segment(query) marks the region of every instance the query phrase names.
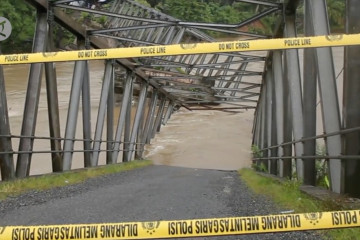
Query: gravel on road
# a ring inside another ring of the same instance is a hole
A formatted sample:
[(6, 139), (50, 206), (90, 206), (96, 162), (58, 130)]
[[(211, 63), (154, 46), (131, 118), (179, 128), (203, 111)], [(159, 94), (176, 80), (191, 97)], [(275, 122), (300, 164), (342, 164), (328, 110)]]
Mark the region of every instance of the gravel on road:
[[(105, 223), (148, 221), (171, 220), (226, 217), (277, 214), (287, 209), (281, 209), (270, 200), (263, 196), (252, 193), (239, 176), (237, 171), (226, 171), (184, 168), (165, 166), (150, 166), (144, 168), (103, 176), (88, 180), (83, 183), (56, 188), (44, 191), (32, 191), (16, 197), (0, 201), (0, 226), (19, 225), (46, 225), (88, 223)], [(290, 232), (286, 233), (209, 237), (205, 239), (320, 239), (319, 235), (314, 232)]]

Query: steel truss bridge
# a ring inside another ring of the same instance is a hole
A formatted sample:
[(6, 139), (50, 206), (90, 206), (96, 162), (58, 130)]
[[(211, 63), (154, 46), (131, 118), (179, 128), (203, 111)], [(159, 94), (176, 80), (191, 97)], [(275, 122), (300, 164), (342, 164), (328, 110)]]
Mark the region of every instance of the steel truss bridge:
[[(106, 164), (118, 163), (121, 152), (123, 162), (142, 158), (145, 146), (168, 120), (176, 108), (183, 107), (189, 110), (214, 110), (255, 109), (252, 144), (259, 149), (255, 164), (264, 166), (269, 173), (285, 178), (291, 178), (295, 169), (297, 178), (307, 185), (316, 185), (316, 139), (326, 139), (326, 158), (329, 168), (331, 190), (337, 193), (348, 193), (354, 196), (360, 196), (360, 189), (356, 183), (360, 177), (359, 149), (360, 145), (360, 94), (358, 58), (360, 51), (358, 46), (345, 47), (343, 100), (342, 113), (340, 112), (332, 52), (331, 47), (304, 49), (304, 61), (301, 67), (298, 49), (243, 53), (237, 52), (166, 56), (106, 60), (96, 124), (91, 127), (90, 116), (90, 100), (89, 73), (91, 69), (87, 61), (75, 61), (65, 133), (61, 133), (60, 128), (56, 69), (54, 63), (31, 63), (21, 132), (20, 136), (11, 135), (3, 71), (0, 64), (0, 163), (2, 180), (29, 177), (32, 156), (43, 152), (33, 150), (34, 141), (40, 138), (47, 139), (51, 147), (52, 168), (54, 172), (69, 171), (72, 166), (73, 152), (79, 151), (84, 153), (84, 167), (98, 166), (100, 152), (106, 152)], [(59, 24), (77, 37), (77, 49), (93, 49), (181, 44), (185, 47), (200, 42), (217, 42), (208, 33), (213, 32), (224, 33), (237, 39), (258, 39), (292, 37), (297, 37), (296, 21), (301, 0), (237, 0), (246, 4), (255, 4), (259, 10), (251, 17), (237, 24), (224, 24), (185, 22), (130, 0), (114, 0), (109, 9), (89, 8), (71, 5), (69, 0), (25, 0), (37, 9), (37, 21), (32, 52), (54, 52), (54, 26)], [(330, 35), (329, 22), (325, 0), (304, 0), (304, 36)], [(45, 71), (50, 134), (46, 137), (34, 136), (43, 70)], [(346, 33), (358, 33), (360, 24), (358, 14), (360, 7), (356, 0), (347, 0)], [(270, 16), (277, 17), (278, 21), (272, 35), (263, 35), (249, 31), (253, 23)], [(106, 16), (106, 24), (83, 23), (76, 20), (80, 13), (86, 13), (93, 17)], [(113, 123), (115, 106), (114, 93), (116, 87), (122, 92), (121, 108), (117, 124)], [(316, 135), (316, 113), (318, 101), (321, 106), (324, 135)], [(75, 134), (79, 110), (83, 114), (83, 138), (77, 139)], [(135, 117), (131, 125), (131, 101), (136, 94), (138, 102)], [(12, 141), (15, 137), (20, 139), (18, 150), (14, 152)], [(77, 140), (83, 143), (83, 149), (74, 151), (74, 144)], [(106, 124), (106, 140), (101, 138)]]

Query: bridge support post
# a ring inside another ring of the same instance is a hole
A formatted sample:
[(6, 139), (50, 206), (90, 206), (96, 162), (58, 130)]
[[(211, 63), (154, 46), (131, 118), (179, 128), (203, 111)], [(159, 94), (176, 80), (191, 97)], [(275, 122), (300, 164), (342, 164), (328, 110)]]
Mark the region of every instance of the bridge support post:
[(102, 87), (100, 100), (96, 126), (94, 138), (93, 150), (92, 161), (92, 166), (97, 166), (101, 149), (102, 137), (104, 126), (108, 100), (109, 95), (109, 91), (112, 80), (112, 72), (113, 64), (111, 60), (107, 60), (106, 63), (104, 77)]
[(82, 106), (83, 128), (83, 140), (84, 138), (83, 146), (85, 151), (84, 154), (84, 167), (91, 167), (91, 162), (92, 152), (91, 154), (92, 146), (91, 125), (91, 110), (90, 89), (89, 63), (85, 61), (85, 67), (83, 83), (82, 88)]
[[(290, 50), (285, 50), (287, 62), (288, 85), (289, 89), (285, 89), (290, 92), (291, 102), (292, 121), (294, 140), (301, 140), (303, 137), (303, 107), (302, 100), (301, 81), (299, 60), (298, 51), (297, 49), (292, 49)], [(301, 142), (295, 144), (295, 153), (297, 158), (296, 160), (297, 176), (299, 180), (304, 180), (305, 172), (306, 170), (304, 164), (304, 160), (300, 158), (303, 154), (303, 143)], [(286, 16), (285, 23), (285, 31), (286, 37), (296, 37), (295, 22), (295, 15)]]
[[(268, 66), (266, 70), (266, 111), (267, 111), (266, 115), (267, 115), (266, 119), (267, 123), (267, 139), (268, 147), (272, 146), (273, 142), (273, 136), (276, 132), (276, 128), (274, 129), (275, 125), (273, 121), (273, 106), (274, 108), (273, 101), (273, 73), (272, 68)], [(276, 163), (275, 165), (276, 160), (274, 161), (270, 159), (269, 161), (268, 159), (268, 172), (272, 174), (276, 173)], [(269, 157), (274, 157), (273, 154), (274, 153), (273, 149), (269, 149), (267, 150), (266, 150)]]
[[(340, 131), (340, 115), (336, 83), (335, 73), (331, 48), (316, 48), (316, 57), (319, 80), (319, 87), (322, 107), (323, 123), (325, 133), (337, 132)], [(310, 16), (312, 17), (313, 29), (315, 35), (329, 35), (329, 26), (326, 5), (326, 0), (321, 1), (309, 1), (311, 11)], [(342, 160), (338, 159), (329, 159), (331, 187), (332, 191), (339, 193), (344, 193), (344, 165)], [(326, 138), (327, 151), (330, 156), (341, 156), (341, 135), (335, 135)]]
[(149, 88), (150, 87), (147, 87), (146, 98), (144, 102), (144, 106), (142, 111), (137, 136), (137, 140), (136, 138), (137, 143), (135, 147), (135, 159), (139, 159), (139, 160), (143, 159), (143, 154), (145, 142), (144, 140), (145, 128), (145, 120), (146, 110), (149, 111), (148, 105), (150, 105), (146, 102), (150, 103), (151, 99), (150, 99), (147, 101), (148, 97), (147, 99)]
[[(283, 54), (284, 61), (283, 62), (284, 70), (283, 68), (284, 73), (283, 74), (283, 101), (284, 105), (283, 109), (284, 113), (284, 129), (283, 127), (284, 132), (283, 134), (284, 142), (291, 142), (292, 140), (293, 135), (291, 103), (291, 97), (289, 91), (289, 79), (288, 81), (289, 76), (287, 71), (288, 71), (286, 54)], [(283, 177), (291, 178), (292, 176), (292, 159), (285, 159), (285, 158), (282, 160), (283, 164), (282, 169), (280, 169), (280, 176)], [(283, 157), (291, 157), (293, 152), (292, 148), (293, 148), (291, 144), (290, 144), (283, 147)]]
[(129, 147), (129, 154), (126, 156), (129, 157), (125, 160), (128, 162), (131, 161), (133, 154), (136, 142), (137, 134), (139, 130), (141, 119), (143, 116), (143, 111), (146, 99), (147, 87), (148, 87), (146, 83), (142, 83), (142, 84), (139, 97), (138, 104), (136, 112), (133, 126), (131, 134), (130, 142)]
[(163, 123), (166, 113), (165, 109), (169, 108), (170, 102), (171, 101), (165, 101), (164, 106), (161, 113), (160, 120), (157, 126), (156, 131), (157, 132), (159, 133), (161, 131), (161, 127), (163, 124)]
[(156, 117), (152, 130), (151, 138), (154, 138), (156, 133), (157, 131), (158, 133), (159, 124), (160, 126), (161, 122), (165, 106), (166, 102), (166, 98), (164, 95), (161, 99), (160, 104), (158, 108), (157, 116)]
[(131, 91), (130, 89), (131, 94), (129, 97), (129, 101), (126, 103), (128, 104), (126, 110), (125, 120), (124, 127), (124, 131), (123, 150), (123, 162), (126, 162), (128, 158), (129, 159), (128, 155), (130, 154), (130, 141), (131, 135), (130, 137), (131, 131), (131, 121), (132, 103), (133, 87), (133, 83), (135, 79), (135, 76), (132, 74), (130, 74), (132, 78), (131, 87)]
[(111, 61), (112, 63), (110, 80), (109, 87), (107, 103), (107, 118), (106, 116), (107, 122), (106, 126), (107, 128), (107, 137), (106, 150), (107, 148), (106, 157), (106, 162), (107, 164), (111, 164), (115, 163), (115, 160), (113, 159), (113, 155), (111, 151), (113, 150), (114, 132), (114, 117), (115, 97), (115, 88), (114, 84), (115, 80), (115, 69), (114, 65), (115, 63), (112, 59)]
[(3, 72), (3, 68), (4, 67), (0, 66), (0, 152), (3, 152), (0, 155), (0, 160), (1, 180), (12, 180), (15, 176), (15, 172), (13, 159), (13, 155), (8, 153), (5, 154), (4, 152), (12, 152), (12, 142), (10, 136), (10, 127), (8, 113), (8, 108), (6, 94), (4, 76)]
[[(268, 143), (268, 137), (267, 117), (268, 119), (267, 113), (266, 102), (267, 82), (264, 80), (263, 80), (261, 97), (261, 120), (261, 149), (267, 148), (269, 146)], [(261, 159), (260, 164), (263, 165), (268, 169), (268, 161), (266, 160), (262, 160)], [(265, 158), (269, 156), (268, 154), (268, 150), (264, 150), (263, 152), (262, 150), (262, 157)]]
[[(25, 137), (20, 139), (19, 147), (19, 151), (31, 152), (33, 149), (33, 145), (34, 141), (33, 137), (35, 133), (36, 123), (40, 93), (43, 64), (41, 63), (35, 63), (31, 64), (27, 91), (21, 132), (21, 136)], [(47, 28), (47, 13), (42, 11), (38, 10), (37, 15), (37, 22), (34, 40), (33, 48), (33, 52), (44, 52), (46, 48)], [(19, 178), (23, 178), (29, 175), (31, 163), (31, 153), (18, 154), (16, 169), (16, 176)]]
[[(255, 110), (254, 114), (253, 129), (252, 134), (253, 132), (252, 145), (258, 147), (259, 147), (260, 137), (259, 135), (260, 131), (260, 118), (261, 116), (260, 105), (258, 102), (257, 108)], [(260, 98), (259, 96), (259, 100), (260, 102)]]
[(85, 68), (86, 68), (86, 61), (75, 61), (74, 71), (71, 89), (66, 126), (65, 133), (63, 161), (63, 171), (71, 170), (74, 141), (76, 130), (77, 121), (79, 109), (80, 95), (83, 84)]
[(123, 93), (121, 109), (119, 114), (117, 128), (115, 136), (114, 144), (113, 149), (113, 155), (112, 160), (113, 160), (115, 164), (117, 161), (120, 149), (121, 142), (121, 138), (125, 123), (127, 111), (128, 106), (130, 101), (130, 106), (131, 108), (132, 87), (133, 78), (132, 73), (128, 71), (124, 80), (123, 87)]
[[(358, 127), (360, 126), (360, 113), (359, 109), (360, 103), (360, 84), (359, 80), (360, 70), (359, 66), (360, 46), (350, 46), (345, 48), (344, 71), (344, 91), (343, 98), (344, 96), (343, 107), (343, 129)], [(348, 159), (345, 163), (345, 192), (355, 197), (360, 197), (360, 189), (358, 184), (360, 180), (360, 159)], [(359, 13), (360, 9), (359, 2), (355, 0), (346, 0), (346, 33), (351, 34), (360, 33), (360, 18)], [(344, 144), (343, 153), (346, 155), (359, 155), (360, 137), (360, 131), (355, 132), (344, 135)]]
[(60, 172), (62, 169), (62, 159), (60, 151), (61, 151), (61, 144), (60, 121), (58, 99), (57, 83), (56, 76), (56, 72), (54, 63), (45, 63), (46, 86), (47, 90), (48, 115), (49, 119), (49, 128), (51, 140), (50, 141), (52, 151), (58, 151), (52, 154), (52, 166), (53, 172)]
[[(277, 116), (275, 118), (277, 133), (275, 145), (283, 144), (284, 140), (284, 94), (283, 79), (282, 56), (282, 51), (274, 51), (272, 60), (273, 74), (275, 89), (274, 93), (276, 109), (275, 115)], [(286, 160), (279, 158), (279, 174), (282, 178), (284, 174), (284, 167)], [(283, 154), (283, 148), (279, 146), (277, 153), (280, 158)]]
[(144, 135), (143, 142), (147, 144), (149, 144), (151, 139), (151, 131), (154, 121), (155, 112), (158, 100), (158, 91), (155, 89), (153, 89), (152, 94), (151, 100), (148, 113), (146, 120), (144, 131)]
[[(316, 127), (317, 85), (317, 77), (315, 55), (315, 49), (304, 49), (303, 81), (304, 85), (303, 84), (304, 122), (304, 138), (316, 136)], [(316, 185), (316, 180), (315, 159), (308, 159), (304, 161), (306, 171), (303, 173), (305, 174), (303, 183), (307, 185)], [(310, 6), (308, 2), (312, 0), (305, 0), (305, 20), (304, 18), (305, 25), (305, 36), (313, 36), (312, 24), (310, 14)], [(304, 156), (316, 156), (316, 140), (304, 141)]]
[(164, 118), (163, 124), (166, 125), (173, 111), (174, 106), (174, 102), (172, 101), (170, 101), (167, 109), (166, 114)]
[[(46, 87), (47, 97), (48, 110), (49, 126), (49, 131), (51, 139), (50, 142), (51, 150), (56, 152), (51, 153), (52, 162), (52, 166), (53, 172), (58, 172), (62, 171), (62, 158), (61, 153), (62, 149), (61, 142), (60, 120), (58, 98), (57, 81), (55, 63), (50, 62), (45, 64)], [(48, 28), (47, 51), (54, 51), (54, 43), (53, 39), (54, 27), (53, 11), (52, 2), (48, 1), (48, 13), (47, 17), (48, 23)]]

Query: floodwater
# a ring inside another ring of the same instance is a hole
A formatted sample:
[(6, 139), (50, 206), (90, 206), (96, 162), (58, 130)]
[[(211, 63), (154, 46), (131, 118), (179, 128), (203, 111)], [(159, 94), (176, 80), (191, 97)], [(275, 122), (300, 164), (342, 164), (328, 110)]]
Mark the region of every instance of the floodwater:
[[(162, 127), (161, 131), (146, 148), (145, 158), (153, 160), (155, 164), (161, 164), (175, 166), (216, 169), (236, 169), (250, 165), (250, 156), (251, 132), (253, 111), (245, 111), (241, 113), (210, 111), (196, 111), (190, 112), (182, 108), (172, 116), (167, 125)], [(16, 65), (12, 66), (4, 66), (4, 71), (11, 130), (11, 135), (20, 135), (28, 78), (29, 65)], [(56, 63), (58, 83), (61, 133), (64, 137), (66, 123), (66, 119), (74, 65), (74, 62)], [(90, 66), (91, 71), (90, 76), (92, 115), (92, 130), (96, 123), (97, 109), (99, 102), (104, 66), (103, 61), (91, 61)], [(45, 81), (43, 78), (35, 136), (48, 137), (49, 131)], [(51, 172), (51, 158), (50, 154), (41, 153), (32, 155), (31, 175)], [(50, 150), (50, 144), (48, 140), (35, 140), (34, 151)], [(74, 153), (72, 168), (83, 168), (83, 153)], [(82, 114), (80, 109), (78, 118), (76, 138), (82, 138)], [(18, 139), (13, 139), (13, 150), (18, 151)], [(101, 153), (99, 164), (105, 164), (105, 154)], [(74, 148), (81, 149), (83, 143), (77, 142)], [(118, 116), (120, 106), (116, 106), (114, 114)], [(16, 154), (13, 159), (16, 163)]]
[[(166, 126), (162, 126), (161, 132), (152, 140), (151, 144), (146, 147), (145, 158), (153, 160), (154, 164), (199, 168), (226, 170), (234, 170), (251, 166), (250, 154), (252, 132), (253, 111), (224, 112), (218, 111), (189, 111), (185, 109), (181, 109), (173, 114)], [(4, 66), (4, 72), (11, 128), (11, 135), (20, 135), (28, 77), (29, 65), (16, 65), (12, 66)], [(74, 63), (70, 62), (56, 64), (57, 71), (61, 128), (62, 137), (64, 136)], [(90, 61), (90, 67), (91, 71), (90, 75), (92, 114), (92, 130), (96, 123), (97, 109), (99, 102), (104, 66), (103, 61)], [(45, 82), (43, 81), (41, 92), (39, 111), (37, 121), (36, 136), (48, 137), (49, 133)], [(51, 172), (51, 154), (34, 154), (32, 158), (31, 175)], [(337, 80), (339, 86), (340, 106), (341, 102), (342, 77), (341, 73), (343, 54), (342, 48), (334, 48), (335, 66), (335, 74), (340, 76)], [(48, 140), (35, 140), (34, 150), (50, 150), (50, 144)], [(73, 153), (73, 168), (83, 168), (83, 153)], [(78, 118), (76, 138), (82, 138), (82, 118), (80, 109)], [(318, 104), (318, 132), (322, 132), (321, 115), (321, 104)], [(100, 153), (99, 164), (105, 164), (105, 153)], [(13, 138), (13, 150), (18, 151), (18, 140)], [(83, 143), (75, 143), (75, 149), (81, 149)], [(115, 110), (115, 117), (117, 117), (120, 108), (118, 105)], [(257, 70), (262, 71), (261, 66)]]

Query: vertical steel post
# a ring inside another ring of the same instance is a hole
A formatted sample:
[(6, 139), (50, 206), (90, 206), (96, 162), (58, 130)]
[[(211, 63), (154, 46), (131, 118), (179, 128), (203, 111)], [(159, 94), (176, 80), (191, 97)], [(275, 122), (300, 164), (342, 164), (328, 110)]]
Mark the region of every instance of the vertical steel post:
[(84, 78), (84, 74), (86, 66), (86, 61), (75, 61), (74, 71), (71, 90), (68, 110), (66, 127), (65, 132), (65, 137), (63, 149), (64, 149), (63, 160), (63, 171), (71, 170), (73, 150), (74, 144), (74, 140), (76, 132), (76, 128), (78, 115), (79, 110), (80, 96)]
[[(275, 119), (277, 132), (276, 137), (275, 145), (283, 144), (284, 140), (284, 91), (283, 82), (282, 55), (282, 51), (274, 51), (272, 61), (273, 72), (274, 84), (274, 98), (275, 96), (274, 102), (276, 111), (275, 114)], [(284, 164), (283, 159), (279, 158), (279, 175), (281, 175), (281, 171)], [(277, 150), (277, 154), (280, 158), (283, 154), (283, 148), (279, 147)]]
[(163, 123), (163, 119), (165, 118), (166, 111), (165, 113), (166, 103), (167, 102), (168, 102), (168, 106), (170, 103), (170, 101), (165, 101), (164, 106), (162, 110), (161, 115), (159, 120), (160, 120), (157, 126), (156, 131), (156, 132), (160, 132), (161, 131), (161, 127)]
[(129, 158), (129, 151), (131, 132), (131, 121), (132, 103), (133, 87), (133, 83), (135, 80), (135, 76), (133, 76), (134, 78), (132, 82), (131, 89), (131, 95), (128, 97), (130, 98), (126, 109), (125, 122), (124, 127), (123, 154), (123, 162), (126, 162)]
[[(291, 97), (289, 91), (289, 81), (288, 66), (286, 58), (286, 54), (284, 54), (283, 57), (284, 58), (283, 65), (284, 66), (283, 73), (283, 97), (284, 109), (283, 107), (284, 113), (284, 129), (283, 127), (284, 133), (283, 134), (284, 143), (293, 141), (292, 140), (293, 135), (291, 104)], [(290, 159), (283, 159), (282, 161), (281, 159), (282, 165), (280, 165), (280, 177), (289, 178), (293, 177), (292, 176), (292, 160)], [(283, 155), (284, 157), (288, 157), (292, 156), (292, 145), (287, 145), (283, 147)]]
[[(272, 90), (271, 88), (272, 94), (272, 114), (271, 112), (272, 117), (271, 122), (272, 122), (271, 129), (271, 146), (276, 146), (277, 144), (277, 134), (276, 113), (276, 93), (274, 83), (272, 80)], [(270, 161), (270, 165), (269, 170), (270, 174), (277, 175), (278, 165), (278, 159), (271, 159)], [(274, 148), (270, 149), (271, 157), (275, 157), (277, 158), (279, 157), (278, 152), (279, 147)]]
[[(268, 130), (267, 117), (268, 119), (267, 112), (268, 114), (267, 107), (267, 103), (266, 99), (267, 95), (267, 82), (265, 81), (264, 80), (262, 85), (261, 100), (261, 108), (262, 112), (261, 114), (262, 118), (261, 123), (261, 130), (262, 128), (261, 135), (261, 149), (267, 148), (269, 146), (268, 143)], [(268, 161), (266, 160), (261, 160), (260, 163), (266, 167), (267, 170), (268, 168)], [(264, 150), (263, 152), (262, 150), (262, 157), (265, 158), (269, 156), (268, 154), (268, 150)]]
[[(20, 139), (19, 147), (19, 151), (31, 152), (33, 148), (34, 139), (32, 137), (35, 133), (36, 124), (40, 94), (42, 74), (43, 64), (41, 63), (35, 63), (31, 64), (27, 91), (22, 125), (21, 134), (24, 138)], [(38, 10), (37, 15), (37, 22), (34, 40), (33, 48), (33, 52), (44, 52), (46, 48), (47, 30), (47, 13)], [(19, 178), (23, 178), (29, 175), (31, 163), (31, 153), (18, 154), (16, 169), (16, 176)]]
[[(360, 46), (349, 46), (345, 48), (344, 71), (344, 83), (343, 106), (343, 129), (358, 127), (360, 126), (360, 112), (359, 108), (360, 104), (360, 84), (359, 80), (360, 72), (360, 65), (359, 61), (360, 51)], [(355, 197), (360, 197), (360, 189), (358, 184), (360, 181), (360, 158), (358, 159), (346, 160), (345, 165), (345, 192)], [(354, 0), (346, 0), (346, 33), (351, 34), (360, 33), (360, 6), (358, 1)], [(359, 131), (344, 135), (344, 147), (343, 153), (346, 155), (360, 155), (359, 147), (360, 145), (360, 132)]]
[(60, 126), (60, 120), (58, 100), (57, 83), (56, 76), (55, 63), (45, 63), (46, 86), (47, 90), (48, 115), (49, 119), (49, 128), (51, 140), (50, 141), (52, 151), (59, 151), (52, 154), (52, 166), (53, 172), (58, 172), (62, 170), (62, 159), (60, 151), (61, 151), (61, 142), (60, 137), (61, 139)]
[(172, 101), (170, 101), (167, 109), (166, 114), (164, 118), (163, 124), (166, 125), (173, 111), (174, 106), (174, 102)]
[[(135, 159), (143, 159), (142, 154), (143, 156), (143, 151), (145, 143), (143, 140), (144, 136), (145, 124), (145, 114), (147, 107), (146, 101), (147, 100), (148, 92), (149, 88), (147, 88), (146, 97), (144, 104), (143, 111), (142, 109), (141, 117), (138, 130), (136, 141), (137, 143), (135, 147)], [(149, 98), (149, 100), (148, 103), (150, 100)]]
[(109, 164), (115, 163), (114, 162), (113, 158), (112, 160), (113, 155), (112, 150), (113, 152), (114, 130), (114, 116), (115, 98), (114, 94), (115, 94), (114, 90), (115, 86), (114, 87), (115, 75), (115, 69), (114, 65), (115, 63), (112, 59), (111, 78), (110, 76), (109, 90), (107, 104), (107, 118), (106, 116), (107, 122), (107, 137), (106, 150), (107, 148), (106, 157), (106, 163)]
[(113, 65), (111, 60), (106, 60), (106, 63), (104, 76), (101, 93), (99, 107), (98, 111), (96, 127), (95, 131), (93, 149), (92, 162), (92, 166), (96, 166), (98, 165), (98, 161), (101, 149), (102, 137), (104, 126), (108, 100), (109, 92), (112, 76), (112, 71)]
[(117, 129), (116, 131), (113, 150), (113, 157), (112, 159), (116, 164), (120, 149), (120, 143), (123, 130), (125, 123), (126, 115), (127, 111), (128, 103), (131, 102), (133, 76), (132, 76), (131, 72), (128, 71), (124, 80), (123, 87), (124, 85), (123, 90), (122, 104), (118, 119)]
[(84, 153), (84, 167), (91, 167), (91, 159), (92, 155), (91, 151), (92, 149), (91, 122), (91, 110), (90, 89), (90, 84), (89, 67), (88, 62), (85, 62), (85, 67), (83, 83), (82, 88), (82, 107), (83, 129), (83, 135), (84, 143), (83, 141)]
[[(267, 132), (267, 147), (270, 147), (272, 144), (272, 133), (273, 135), (272, 126), (274, 126), (274, 125), (272, 121), (273, 120), (272, 115), (272, 106), (273, 108), (272, 102), (272, 98), (273, 91), (272, 84), (272, 79), (273, 77), (271, 68), (267, 68), (266, 71), (266, 119), (267, 128), (266, 126)], [(272, 161), (268, 159), (268, 172), (270, 173), (272, 168), (271, 163), (272, 165)], [(267, 151), (267, 156), (272, 157), (272, 152), (270, 149), (265, 151)]]
[[(293, 49), (289, 50), (285, 50), (287, 62), (287, 69), (288, 77), (287, 77), (289, 89), (291, 100), (291, 107), (293, 126), (293, 134), (295, 140), (299, 140), (303, 138), (303, 112), (302, 95), (301, 80), (299, 60), (298, 51), (297, 49)], [(296, 143), (295, 146), (295, 153), (297, 158), (296, 160), (297, 176), (299, 180), (303, 180), (306, 169), (305, 171), (304, 160), (300, 158), (303, 154), (303, 143)], [(286, 16), (285, 22), (286, 28), (286, 37), (296, 37), (295, 19), (295, 15)]]
[(145, 124), (143, 139), (143, 142), (147, 144), (149, 144), (151, 139), (151, 133), (152, 135), (151, 128), (153, 125), (155, 113), (156, 108), (158, 99), (158, 91), (155, 89), (153, 89), (151, 100), (148, 113)]
[(156, 133), (158, 129), (159, 124), (161, 124), (161, 121), (162, 117), (166, 102), (166, 98), (164, 95), (161, 99), (156, 118), (154, 122), (154, 124), (152, 128), (152, 131), (151, 138), (154, 138)]
[[(304, 49), (303, 82), (304, 92), (303, 90), (304, 118), (304, 137), (311, 137), (316, 135), (316, 121), (317, 81), (316, 64), (315, 60), (314, 49)], [(315, 159), (309, 159), (304, 161), (305, 169), (306, 169), (304, 178), (303, 183), (307, 185), (315, 185), (316, 181)], [(305, 25), (305, 36), (311, 36), (313, 35), (310, 9), (309, 2), (313, 0), (305, 0), (305, 17), (304, 21)], [(316, 139), (304, 142), (304, 156), (316, 156)]]
[[(331, 48), (327, 47), (328, 48), (316, 48), (316, 55), (319, 83), (319, 87), (322, 107), (323, 123), (325, 133), (337, 132), (340, 131), (340, 113), (337, 92), (335, 73)], [(327, 13), (326, 0), (309, 1), (313, 26), (314, 35), (329, 35), (329, 25)], [(331, 187), (332, 191), (339, 193), (344, 193), (344, 170), (345, 170), (343, 161), (339, 159), (329, 159)], [(335, 135), (326, 138), (327, 151), (330, 156), (337, 156), (341, 155), (341, 135)]]
[(139, 98), (138, 100), (138, 104), (136, 112), (133, 126), (131, 134), (130, 142), (129, 147), (129, 154), (126, 156), (129, 157), (125, 160), (128, 162), (131, 161), (134, 149), (136, 143), (137, 133), (139, 129), (140, 123), (141, 117), (142, 119), (144, 105), (145, 105), (147, 89), (147, 84), (143, 83), (141, 87)]
[[(6, 94), (5, 84), (3, 70), (3, 68), (0, 64), (0, 152), (12, 152), (12, 143), (10, 135), (10, 126), (8, 112), (8, 108)], [(2, 153), (0, 156), (0, 164), (1, 176), (2, 180), (12, 180), (15, 176), (15, 172), (13, 158), (13, 154), (8, 154)]]
[(259, 102), (256, 109), (255, 110), (254, 114), (253, 129), (252, 134), (253, 132), (252, 145), (259, 147), (260, 137), (259, 138), (260, 124), (260, 119), (261, 115), (260, 106), (260, 97), (258, 101)]
[[(47, 100), (48, 109), (49, 127), (50, 136), (52, 139), (50, 140), (51, 150), (56, 152), (51, 153), (52, 162), (52, 166), (53, 172), (58, 172), (62, 170), (62, 160), (61, 151), (62, 149), (61, 144), (60, 117), (59, 112), (58, 95), (57, 84), (55, 64), (50, 62), (45, 64), (45, 68)], [(47, 51), (53, 51), (53, 24), (54, 24), (52, 3), (48, 1), (48, 34)]]

